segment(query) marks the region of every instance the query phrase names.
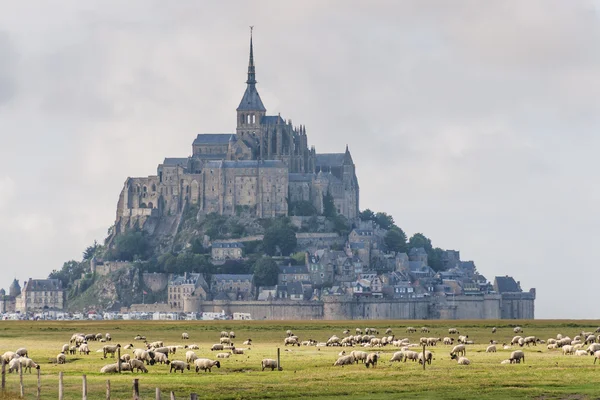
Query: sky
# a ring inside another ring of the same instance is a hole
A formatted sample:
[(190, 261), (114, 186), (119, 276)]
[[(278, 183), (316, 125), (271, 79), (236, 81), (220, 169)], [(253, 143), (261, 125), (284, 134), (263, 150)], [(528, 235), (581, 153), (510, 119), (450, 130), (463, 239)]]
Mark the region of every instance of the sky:
[(0, 287), (8, 288), (13, 279), (43, 278), (70, 259), (80, 260), (85, 246), (104, 239), (115, 218), (117, 200), (126, 177), (153, 175), (163, 158), (189, 156), (196, 134), (235, 132), (236, 109), (245, 89), (250, 25), (254, 26), (254, 50), (258, 90), (268, 112), (306, 126), (309, 143), (320, 152), (343, 152), (347, 143), (355, 163), (361, 191), (360, 208), (388, 212), (408, 235), (423, 232), (437, 247), (460, 250), (462, 260), (474, 260), (479, 271), (491, 281), (498, 275), (513, 275), (524, 289), (537, 288), (536, 318), (600, 318), (599, 301), (595, 247), (600, 236), (600, 187), (598, 183), (600, 134), (600, 2), (591, 0), (509, 0), (501, 1), (455, 0), (351, 1), (347, 0), (259, 1), (85, 1), (76, 0), (0, 2)]

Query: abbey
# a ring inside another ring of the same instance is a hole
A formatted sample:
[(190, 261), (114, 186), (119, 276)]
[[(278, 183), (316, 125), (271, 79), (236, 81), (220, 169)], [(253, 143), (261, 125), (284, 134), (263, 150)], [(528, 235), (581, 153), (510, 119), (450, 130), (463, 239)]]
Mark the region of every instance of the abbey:
[(142, 222), (150, 216), (165, 216), (180, 214), (187, 204), (196, 204), (202, 212), (226, 215), (234, 214), (239, 207), (252, 212), (258, 217), (265, 218), (288, 214), (288, 204), (296, 202), (310, 202), (319, 212), (323, 211), (323, 197), (330, 194), (339, 213), (350, 219), (357, 218), (359, 209), (359, 187), (354, 165), (348, 146), (343, 153), (317, 154), (314, 146), (308, 147), (306, 128), (302, 125), (294, 126), (290, 120), (285, 120), (279, 115), (268, 115), (256, 87), (253, 45), (251, 36), (246, 90), (237, 109), (235, 133), (216, 133), (198, 134), (192, 144), (192, 155), (184, 158), (167, 158), (157, 167), (157, 175), (127, 179), (120, 195), (117, 210), (117, 228), (121, 231), (135, 222)]

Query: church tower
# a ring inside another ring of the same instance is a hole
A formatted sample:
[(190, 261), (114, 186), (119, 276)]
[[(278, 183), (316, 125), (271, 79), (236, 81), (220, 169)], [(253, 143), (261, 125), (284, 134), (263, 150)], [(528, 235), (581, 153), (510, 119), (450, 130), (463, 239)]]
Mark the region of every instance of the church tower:
[(236, 131), (238, 139), (241, 139), (253, 146), (257, 143), (260, 136), (261, 123), (262, 119), (265, 115), (266, 111), (258, 92), (256, 89), (256, 82), (254, 61), (253, 52), (252, 28), (251, 26), (250, 51), (247, 78), (247, 87), (240, 103), (237, 109), (237, 127)]

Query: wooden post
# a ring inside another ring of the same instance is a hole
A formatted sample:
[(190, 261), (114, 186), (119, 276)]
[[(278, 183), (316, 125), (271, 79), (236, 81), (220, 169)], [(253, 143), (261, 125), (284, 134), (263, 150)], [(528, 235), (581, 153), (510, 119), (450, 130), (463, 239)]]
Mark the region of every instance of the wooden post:
[(1, 364), (1, 388), (3, 392), (4, 392), (6, 385), (6, 375), (5, 377), (6, 371), (6, 364), (4, 359), (2, 359)]
[(121, 373), (121, 356), (120, 347), (118, 347), (117, 350), (117, 356), (118, 358), (117, 363), (118, 369), (118, 373)]
[(64, 400), (64, 395), (63, 376), (63, 371), (59, 372), (59, 379), (58, 396), (58, 400)]
[(422, 356), (423, 370), (427, 369), (426, 368), (425, 366), (426, 362), (425, 352), (426, 346), (427, 345), (423, 344), (423, 351)]
[(157, 387), (155, 390), (155, 400), (161, 400), (161, 397), (160, 388)]
[(20, 387), (20, 397), (23, 398), (24, 398), (24, 393), (23, 374), (23, 368), (21, 363), (19, 363), (19, 369)]
[(176, 400), (176, 398), (174, 392), (170, 392), (170, 400)]
[(137, 378), (133, 380), (133, 400), (139, 400), (139, 378), (138, 380)]
[(111, 394), (111, 389), (110, 380), (107, 380), (106, 383), (106, 400), (110, 400)]
[(82, 383), (82, 400), (87, 400), (87, 382), (86, 375), (83, 375), (82, 378), (83, 382)]
[(37, 394), (36, 399), (39, 400), (40, 400), (41, 396), (41, 370), (39, 369), (37, 369)]
[(195, 393), (191, 393), (190, 396), (190, 400), (198, 400), (198, 395)]
[(279, 372), (281, 370), (280, 355), (280, 349), (278, 346), (277, 351), (277, 368)]

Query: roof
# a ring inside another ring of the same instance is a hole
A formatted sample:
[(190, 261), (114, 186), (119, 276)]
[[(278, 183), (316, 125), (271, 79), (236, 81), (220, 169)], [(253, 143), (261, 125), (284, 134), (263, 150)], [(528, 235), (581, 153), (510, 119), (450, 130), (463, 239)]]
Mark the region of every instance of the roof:
[(188, 159), (187, 157), (185, 158), (165, 158), (163, 162), (163, 165), (175, 166), (175, 165), (183, 167), (183, 168), (187, 168), (188, 163)]
[(303, 295), (304, 293), (302, 285), (300, 282), (293, 282), (287, 284), (287, 291), (289, 295)]
[(230, 138), (233, 133), (226, 133), (224, 134), (198, 134), (195, 140), (194, 139), (193, 145), (221, 145), (228, 144)]
[(213, 248), (243, 248), (244, 246), (244, 244), (239, 242), (213, 242), (212, 245)]
[(266, 110), (258, 93), (256, 89), (255, 84), (248, 84), (241, 101), (236, 111), (260, 111), (265, 112)]
[(213, 281), (226, 281), (230, 280), (237, 281), (252, 281), (254, 275), (250, 274), (214, 274), (212, 277)]
[(354, 229), (353, 232), (360, 236), (373, 236), (374, 232), (372, 230)]
[(522, 292), (520, 287), (513, 277), (506, 276), (504, 277), (498, 277), (498, 275), (495, 279), (494, 286), (496, 290), (500, 293), (511, 292)]
[(316, 167), (327, 166), (342, 166), (344, 162), (345, 153), (324, 153), (316, 155)]
[(207, 284), (204, 278), (201, 274), (197, 273), (187, 273), (182, 275), (174, 275), (171, 279), (169, 283), (172, 286), (176, 286), (184, 284), (192, 284), (196, 287), (200, 287), (207, 288)]
[(215, 160), (206, 162), (205, 168), (265, 168), (287, 168), (284, 162), (280, 160), (252, 160), (230, 161)]
[(291, 266), (287, 265), (289, 266), (279, 266), (279, 270), (281, 274), (308, 274), (308, 270), (306, 266), (304, 265), (299, 265)]
[(47, 291), (62, 290), (62, 282), (58, 279), (30, 279), (25, 286), (27, 291)]
[(261, 120), (261, 124), (278, 124), (276, 123), (284, 124), (285, 122), (279, 115), (277, 116), (263, 116), (263, 118)]

